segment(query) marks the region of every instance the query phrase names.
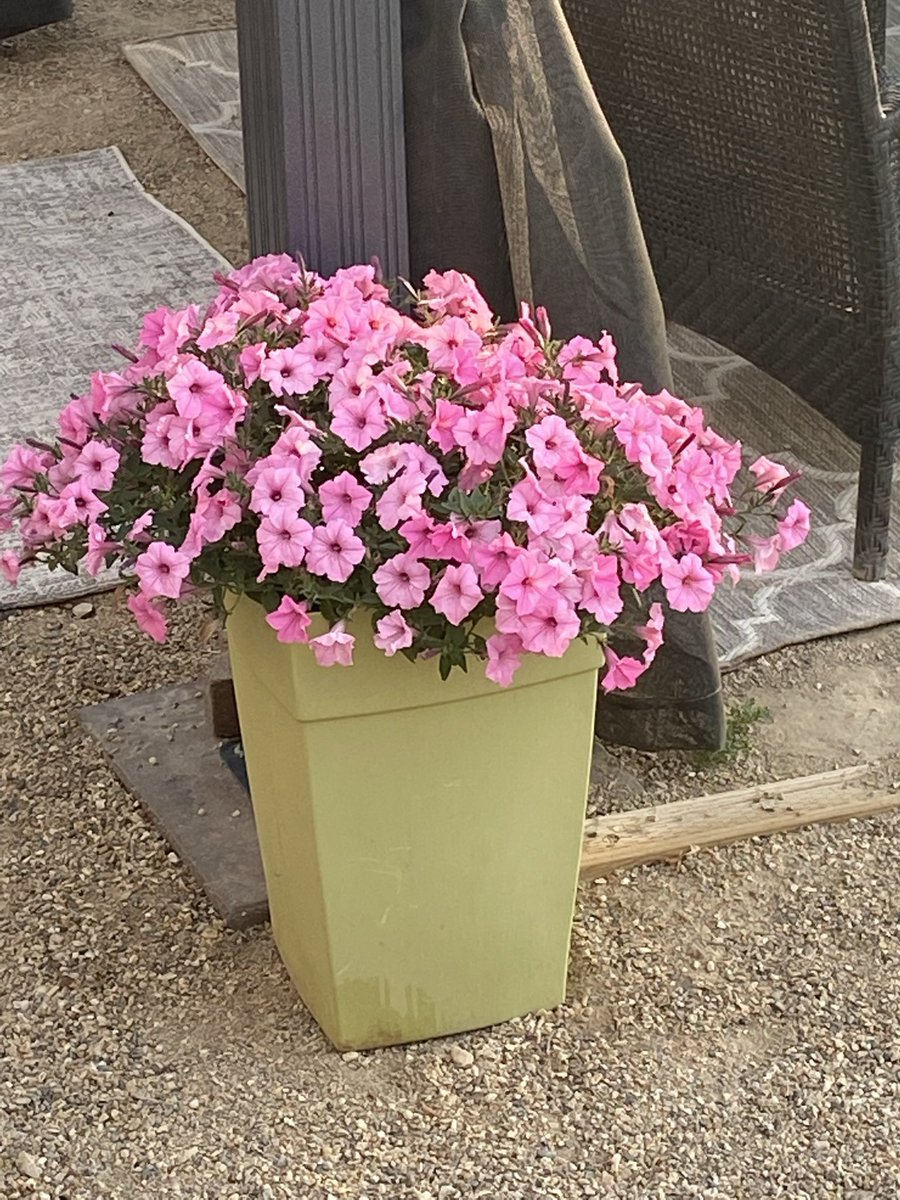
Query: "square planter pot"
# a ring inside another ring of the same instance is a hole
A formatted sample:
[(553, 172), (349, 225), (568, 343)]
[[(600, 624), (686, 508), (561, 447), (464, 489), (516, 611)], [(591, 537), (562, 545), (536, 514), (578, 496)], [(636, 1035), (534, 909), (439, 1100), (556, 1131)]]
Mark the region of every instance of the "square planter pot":
[(479, 664), (442, 682), (435, 659), (411, 663), (400, 655), (389, 660), (373, 646), (367, 621), (359, 624), (353, 667), (320, 668), (308, 646), (280, 645), (257, 604), (241, 599), (227, 623), (235, 689), (276, 945), (299, 993), (329, 1039), (339, 1048), (358, 1049), (408, 1042), (489, 1025), (563, 1001), (592, 746), (599, 647), (576, 642), (561, 660), (527, 656), (512, 687), (502, 690), (485, 678)]

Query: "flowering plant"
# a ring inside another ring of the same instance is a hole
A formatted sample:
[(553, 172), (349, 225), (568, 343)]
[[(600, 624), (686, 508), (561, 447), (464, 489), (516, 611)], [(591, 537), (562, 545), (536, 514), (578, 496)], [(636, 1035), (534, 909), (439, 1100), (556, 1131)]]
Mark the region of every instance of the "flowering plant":
[[(575, 637), (603, 638), (622, 612), (624, 587), (643, 593), (659, 581), (673, 610), (703, 611), (721, 582), (749, 560), (768, 570), (808, 532), (808, 510), (797, 500), (780, 519), (774, 505), (793, 476), (778, 464), (759, 458), (740, 503), (733, 494), (742, 450), (705, 426), (702, 412), (666, 392), (654, 396), (619, 380), (613, 339), (554, 341), (544, 310), (500, 326), (469, 276), (431, 271), (422, 292), (394, 302), (371, 266), (356, 266), (322, 279), (283, 254), (261, 258), (226, 277), (208, 308), (157, 309), (144, 319), (137, 351), (122, 371), (101, 373), (61, 411), (58, 441), (15, 447), (0, 470), (0, 532), (18, 523), (22, 552), (4, 551), (0, 564), (11, 582), (32, 561), (94, 574), (116, 563), (132, 585), (128, 606), (143, 630), (163, 642), (168, 606), (199, 591), (211, 593), (221, 612), (235, 593), (258, 601), (281, 642), (309, 642), (321, 665), (350, 664), (360, 611), (370, 614), (375, 645), (388, 655), (439, 654), (442, 675), (476, 655), (499, 685), (509, 683), (524, 652), (561, 656)], [(640, 659), (606, 650), (605, 689), (632, 686), (663, 640), (663, 608), (656, 602), (639, 630), (645, 649)], [(330, 627), (316, 638), (308, 627), (317, 611)], [(752, 533), (751, 517), (770, 521), (768, 536)]]

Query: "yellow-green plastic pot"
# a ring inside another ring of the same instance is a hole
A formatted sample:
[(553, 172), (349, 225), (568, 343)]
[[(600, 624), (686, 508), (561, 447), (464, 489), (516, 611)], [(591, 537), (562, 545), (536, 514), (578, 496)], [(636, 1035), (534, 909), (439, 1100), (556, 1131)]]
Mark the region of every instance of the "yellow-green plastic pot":
[(243, 598), (228, 619), (227, 629), (241, 728), (276, 944), (297, 990), (327, 1036), (340, 1049), (360, 1049), (419, 1040), (489, 1025), (563, 1001), (589, 773), (599, 648), (576, 642), (561, 660), (527, 656), (511, 688), (501, 689), (486, 679), (478, 662), (442, 682), (435, 659), (411, 663), (400, 655), (388, 659), (372, 645), (368, 622), (359, 622), (353, 667), (320, 668), (308, 646), (279, 644), (258, 605)]

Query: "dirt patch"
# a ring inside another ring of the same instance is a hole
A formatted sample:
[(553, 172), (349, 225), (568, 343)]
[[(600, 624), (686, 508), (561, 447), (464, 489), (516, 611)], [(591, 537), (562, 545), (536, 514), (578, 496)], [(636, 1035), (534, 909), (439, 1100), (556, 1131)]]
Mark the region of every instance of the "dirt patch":
[(183, 217), (231, 261), (240, 262), (247, 254), (244, 198), (238, 189), (209, 161), (190, 136), (141, 81), (122, 56), (121, 44), (155, 36), (234, 24), (233, 4), (222, 0), (77, 0), (73, 20), (0, 42), (0, 162), (72, 153), (116, 143), (147, 190)]

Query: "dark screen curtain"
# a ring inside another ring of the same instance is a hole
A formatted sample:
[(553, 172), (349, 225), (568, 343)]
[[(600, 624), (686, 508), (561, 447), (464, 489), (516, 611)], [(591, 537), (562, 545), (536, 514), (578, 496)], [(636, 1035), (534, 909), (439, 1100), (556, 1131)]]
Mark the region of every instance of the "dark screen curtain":
[[(516, 316), (520, 299), (547, 306), (556, 336), (596, 335), (607, 328), (617, 342), (621, 375), (653, 391), (672, 387), (663, 312), (635, 208), (626, 166), (590, 85), (558, 0), (402, 0), (411, 275), (417, 281), (431, 268), (464, 270), (475, 278), (496, 312), (507, 321)], [(719, 747), (725, 733), (717, 662), (708, 617), (671, 613), (664, 647), (635, 690), (598, 699), (597, 732), (604, 739), (646, 749)], [(613, 643), (627, 650), (627, 637)]]

